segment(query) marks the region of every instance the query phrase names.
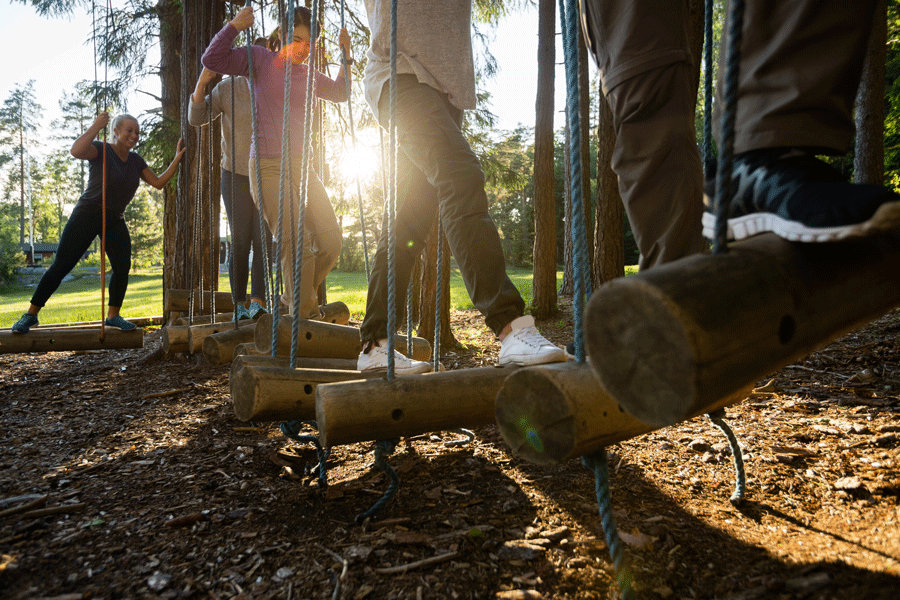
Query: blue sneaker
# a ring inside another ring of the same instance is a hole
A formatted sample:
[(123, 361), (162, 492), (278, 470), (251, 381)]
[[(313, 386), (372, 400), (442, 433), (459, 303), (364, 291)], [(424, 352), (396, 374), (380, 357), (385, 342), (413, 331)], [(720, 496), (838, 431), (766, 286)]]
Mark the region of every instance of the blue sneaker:
[(256, 301), (252, 301), (249, 306), (247, 310), (248, 314), (248, 318), (253, 319), (258, 319), (262, 314), (266, 314), (269, 312), (259, 304), (261, 303)]
[(21, 334), (28, 333), (31, 327), (39, 324), (37, 316), (27, 313), (25, 313), (11, 328), (13, 333)]
[(135, 329), (136, 325), (126, 320), (119, 315), (117, 315), (114, 317), (105, 319), (105, 325), (111, 327), (115, 327), (123, 331), (129, 331)]
[(243, 304), (239, 303), (235, 305), (233, 316), (234, 321), (238, 321), (247, 319), (251, 318), (247, 308), (245, 308)]

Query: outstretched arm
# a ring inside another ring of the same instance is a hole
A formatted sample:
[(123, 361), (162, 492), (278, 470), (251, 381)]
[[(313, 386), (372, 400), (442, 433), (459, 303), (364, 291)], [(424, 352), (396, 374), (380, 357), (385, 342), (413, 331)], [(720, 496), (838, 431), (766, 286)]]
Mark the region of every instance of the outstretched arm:
[(189, 124), (196, 127), (206, 124), (210, 118), (210, 112), (207, 107), (206, 100), (206, 89), (209, 84), (218, 74), (204, 67), (199, 76), (193, 93), (191, 97), (191, 103), (189, 111), (188, 120)]
[(71, 155), (76, 158), (84, 160), (90, 160), (98, 156), (98, 150), (93, 146), (92, 141), (97, 137), (98, 133), (106, 127), (110, 119), (108, 112), (101, 112), (96, 118), (94, 122), (80, 137), (76, 139), (70, 150)]
[(148, 167), (143, 170), (140, 175), (141, 179), (157, 189), (162, 189), (172, 178), (175, 174), (179, 163), (185, 151), (183, 139), (179, 139), (176, 155), (166, 170), (161, 176), (157, 177), (155, 173)]
[(239, 33), (249, 28), (254, 23), (253, 8), (248, 6), (244, 8), (227, 24), (213, 38), (203, 55), (201, 59), (202, 64), (207, 68), (218, 73), (233, 75), (248, 75), (248, 62), (247, 51), (243, 49), (233, 49), (232, 44)]

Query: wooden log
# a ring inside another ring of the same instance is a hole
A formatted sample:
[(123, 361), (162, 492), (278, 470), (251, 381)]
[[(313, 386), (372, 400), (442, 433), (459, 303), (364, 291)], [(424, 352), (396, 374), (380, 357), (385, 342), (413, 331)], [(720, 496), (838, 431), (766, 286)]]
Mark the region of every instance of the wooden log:
[[(62, 323), (40, 324), (31, 327), (31, 330), (74, 328), (82, 329), (93, 328), (100, 328), (102, 323), (100, 320), (95, 320), (91, 321), (73, 322)], [(149, 317), (130, 317), (125, 320), (133, 323), (138, 327), (144, 327), (163, 324), (164, 316), (153, 316)]]
[(236, 417), (243, 421), (267, 421), (312, 420), (316, 418), (315, 391), (319, 384), (383, 377), (383, 373), (364, 373), (354, 370), (320, 369), (302, 368), (292, 369), (287, 366), (281, 367), (262, 364), (244, 364), (237, 368), (232, 368), (230, 379), (231, 394)]
[(349, 309), (345, 303), (340, 301), (336, 301), (320, 306), (320, 309), (323, 315), (321, 321), (327, 323), (346, 325), (349, 323), (350, 315)]
[[(308, 357), (298, 357), (294, 368), (316, 369), (356, 370), (357, 359), (343, 359)], [(236, 356), (232, 364), (232, 369), (247, 365), (266, 366), (284, 369), (290, 368), (290, 362), (288, 357), (273, 357), (268, 354), (258, 354)]]
[[(203, 348), (203, 341), (209, 336), (235, 329), (233, 320), (222, 323), (214, 323), (190, 326), (188, 330), (188, 342), (189, 352), (193, 354), (202, 352)], [(243, 320), (238, 323), (238, 328), (254, 330), (256, 326), (256, 322), (252, 320)]]
[[(300, 319), (297, 356), (306, 357), (322, 357), (352, 359), (357, 359), (361, 350), (361, 345), (358, 328), (348, 326)], [(269, 354), (272, 344), (272, 316), (268, 314), (259, 317), (255, 340), (258, 350)], [(281, 316), (278, 323), (278, 338), (277, 355), (282, 356), (290, 356), (292, 317)], [(426, 361), (431, 359), (431, 344), (423, 338), (413, 337), (413, 359)], [(406, 337), (397, 335), (395, 348), (402, 353), (406, 354)]]
[(128, 331), (123, 331), (116, 328), (106, 327), (104, 339), (100, 339), (100, 328), (86, 329), (73, 328), (33, 330), (25, 334), (16, 334), (8, 330), (0, 331), (0, 353), (16, 353), (62, 351), (79, 350), (97, 350), (139, 348), (143, 347), (143, 330), (139, 328)]
[[(503, 438), (516, 454), (530, 462), (543, 465), (554, 465), (591, 453), (602, 447), (641, 435), (657, 428), (639, 421), (625, 412), (603, 387), (590, 364), (569, 362), (521, 368), (505, 380), (496, 398), (496, 420)], [(747, 395), (740, 395), (735, 401), (742, 400)]]
[(174, 319), (174, 325), (179, 326), (191, 326), (215, 323), (222, 323), (232, 321), (233, 317), (233, 313), (229, 312), (230, 313), (217, 313), (214, 315), (195, 315), (191, 318), (184, 316)]
[[(165, 292), (164, 312), (189, 312), (191, 293), (194, 292), (194, 304), (193, 311), (195, 315), (209, 314), (210, 310), (210, 294), (208, 291), (204, 292), (198, 292), (193, 290), (175, 289), (170, 289)], [(214, 292), (215, 306), (217, 312), (233, 312), (234, 306), (230, 292), (218, 292)]]
[(207, 361), (214, 366), (224, 365), (232, 362), (238, 345), (252, 343), (255, 352), (255, 327), (241, 327), (235, 328), (233, 326), (223, 331), (209, 335), (202, 341), (202, 351)]
[(189, 351), (189, 326), (167, 326), (162, 329), (162, 347), (163, 351), (166, 355), (170, 355)]
[(504, 381), (518, 366), (506, 366), (466, 369), (416, 375), (397, 376), (391, 382), (383, 378), (319, 385), (316, 390), (316, 420), (320, 435), (320, 442), (327, 447), (360, 442), (416, 435), (436, 431), (483, 426), (494, 422), (494, 401)]
[(737, 392), (855, 328), (882, 315), (900, 303), (900, 235), (883, 234), (868, 238), (824, 244), (790, 243), (768, 233), (730, 246), (728, 254), (693, 256), (607, 283), (596, 291), (587, 308), (585, 330), (588, 353), (603, 385), (624, 409), (643, 422), (659, 426), (673, 424), (689, 416), (727, 406)]

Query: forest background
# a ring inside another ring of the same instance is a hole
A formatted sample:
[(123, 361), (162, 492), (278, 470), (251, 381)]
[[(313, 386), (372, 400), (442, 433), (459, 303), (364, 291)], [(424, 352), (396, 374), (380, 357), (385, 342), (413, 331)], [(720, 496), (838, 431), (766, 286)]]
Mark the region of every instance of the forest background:
[[(49, 133), (41, 128), (44, 109), (36, 99), (33, 80), (18, 82), (0, 106), (0, 284), (16, 285), (16, 272), (24, 262), (23, 245), (56, 242), (86, 182), (85, 162), (72, 159), (68, 152), (72, 142), (89, 125), (100, 106), (119, 113), (137, 83), (148, 76), (161, 78), (157, 107), (141, 116), (142, 140), (137, 149), (159, 172), (170, 160), (178, 137), (187, 139), (189, 150), (177, 179), (161, 192), (142, 185), (126, 213), (133, 240), (135, 267), (164, 264), (164, 288), (208, 289), (218, 285), (212, 266), (219, 264), (218, 125), (214, 122), (211, 136), (186, 125), (186, 106), (199, 70), (199, 55), (230, 14), (244, 3), (129, 0), (113, 4), (99, 0), (13, 0), (48, 18), (90, 13), (94, 32), (86, 32), (97, 56), (99, 79), (85, 80), (64, 93)], [(571, 198), (566, 153), (568, 131), (555, 116), (564, 109), (555, 92), (565, 81), (555, 78), (555, 66), (564, 59), (558, 51), (559, 4), (552, 0), (477, 0), (473, 30), (477, 59), (479, 108), (468, 112), (464, 129), (486, 172), (491, 213), (500, 231), (509, 265), (534, 270), (532, 312), (539, 316), (553, 314), (559, 294), (572, 294)], [(316, 68), (335, 73), (335, 35), (343, 21), (351, 32), (357, 61), (350, 112), (347, 105), (320, 104), (316, 111), (312, 158), (324, 179), (345, 233), (338, 271), (363, 272), (382, 227), (381, 217), (385, 200), (384, 139), (363, 98), (361, 82), (368, 32), (362, 2), (347, 2), (344, 13), (338, 0), (320, 0), (318, 12), (325, 41)], [(594, 287), (623, 273), (638, 257), (608, 164), (613, 136), (597, 81), (581, 43), (580, 104), (582, 128), (583, 198), (588, 229), (591, 282)], [(833, 160), (848, 177), (870, 181), (874, 179), (900, 190), (900, 66), (897, 35), (900, 30), (900, 0), (890, 0), (880, 6), (858, 108), (859, 137), (853, 153)], [(491, 47), (491, 32), (503, 16), (536, 9), (539, 43), (536, 57), (521, 56), (537, 83), (537, 97), (520, 99), (535, 106), (535, 125), (500, 130), (488, 89), (499, 64)], [(436, 235), (416, 282), (422, 307), (433, 302)], [(254, 34), (271, 33), (281, 1), (271, 0), (257, 5), (260, 27)], [(697, 132), (703, 133), (706, 65), (698, 59)], [(701, 56), (703, 2), (693, 1), (696, 56)], [(717, 61), (724, 3), (716, 0), (714, 6), (714, 65)], [(159, 62), (149, 60), (151, 46), (159, 46)], [(38, 139), (45, 145), (40, 153), (34, 150)], [(558, 286), (557, 269), (566, 274)]]

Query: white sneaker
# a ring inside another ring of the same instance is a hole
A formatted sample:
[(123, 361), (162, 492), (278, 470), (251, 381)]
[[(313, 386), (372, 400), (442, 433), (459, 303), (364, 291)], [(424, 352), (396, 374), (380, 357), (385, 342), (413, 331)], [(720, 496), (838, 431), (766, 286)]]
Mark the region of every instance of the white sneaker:
[(559, 362), (565, 362), (567, 358), (564, 350), (554, 345), (536, 330), (533, 316), (525, 315), (514, 320), (510, 323), (512, 331), (502, 342), (499, 357), (499, 365), (515, 364), (525, 366)]
[[(371, 346), (367, 352), (365, 350), (359, 355), (357, 367), (358, 371), (386, 371), (388, 362), (387, 339), (382, 339)], [(433, 371), (432, 363), (411, 359), (394, 350), (394, 372), (398, 375), (419, 374)]]

